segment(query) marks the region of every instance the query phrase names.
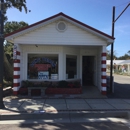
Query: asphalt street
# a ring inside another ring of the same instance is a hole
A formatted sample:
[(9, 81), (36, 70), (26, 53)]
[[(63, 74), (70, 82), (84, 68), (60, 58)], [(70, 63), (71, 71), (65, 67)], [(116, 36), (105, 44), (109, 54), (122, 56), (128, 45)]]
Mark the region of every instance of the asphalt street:
[(6, 124), (0, 125), (0, 130), (24, 130), (22, 129), (27, 130), (129, 130), (129, 127), (124, 124), (120, 122), (114, 123), (116, 122), (91, 122), (87, 123), (81, 122), (79, 123), (40, 123), (42, 124), (37, 123), (21, 124), (11, 124), (13, 125)]
[(110, 98), (121, 98), (130, 99), (130, 76), (116, 75), (114, 75), (114, 93), (113, 94), (109, 94), (107, 95), (109, 99)]

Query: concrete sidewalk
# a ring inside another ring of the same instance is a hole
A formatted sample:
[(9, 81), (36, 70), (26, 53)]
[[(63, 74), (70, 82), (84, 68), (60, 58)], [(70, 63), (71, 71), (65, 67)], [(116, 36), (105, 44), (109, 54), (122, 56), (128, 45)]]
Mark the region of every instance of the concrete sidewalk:
[(5, 97), (7, 98), (4, 98), (5, 109), (0, 109), (0, 120), (16, 120), (29, 119), (33, 119), (38, 120), (36, 119), (56, 120), (61, 121), (66, 119), (70, 121), (80, 120), (81, 122), (81, 119), (85, 121), (90, 118), (103, 118), (114, 117), (125, 118), (129, 119), (130, 117), (129, 110), (130, 112), (130, 99), (82, 99), (43, 99), (41, 98), (37, 99), (17, 98)]
[(18, 98), (14, 98), (6, 97), (5, 99), (4, 97), (4, 102), (6, 109), (0, 110), (0, 114), (7, 113), (13, 113), (15, 112), (20, 113), (27, 112), (34, 113), (39, 112), (52, 113), (56, 113), (59, 111), (104, 111), (102, 110), (107, 111), (129, 111), (130, 109), (130, 99), (41, 99), (32, 99)]

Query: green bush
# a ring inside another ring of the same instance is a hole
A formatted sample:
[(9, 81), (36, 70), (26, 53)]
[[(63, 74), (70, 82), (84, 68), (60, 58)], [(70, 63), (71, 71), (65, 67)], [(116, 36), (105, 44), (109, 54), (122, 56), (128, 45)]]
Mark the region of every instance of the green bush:
[(59, 80), (58, 87), (63, 88), (67, 88), (68, 86), (68, 82), (64, 80), (60, 81)]

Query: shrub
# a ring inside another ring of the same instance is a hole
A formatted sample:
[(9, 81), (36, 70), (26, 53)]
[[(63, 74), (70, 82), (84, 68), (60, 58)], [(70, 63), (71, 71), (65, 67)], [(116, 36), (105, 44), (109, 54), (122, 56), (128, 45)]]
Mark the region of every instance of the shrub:
[(74, 86), (75, 88), (79, 88), (81, 86), (80, 82), (76, 81), (75, 83), (74, 81)]
[(67, 88), (68, 84), (68, 82), (63, 80), (58, 82), (58, 87), (63, 88)]
[(27, 80), (23, 80), (22, 83), (22, 87), (26, 88), (24, 87), (28, 88), (26, 87), (32, 87), (33, 85), (33, 83)]

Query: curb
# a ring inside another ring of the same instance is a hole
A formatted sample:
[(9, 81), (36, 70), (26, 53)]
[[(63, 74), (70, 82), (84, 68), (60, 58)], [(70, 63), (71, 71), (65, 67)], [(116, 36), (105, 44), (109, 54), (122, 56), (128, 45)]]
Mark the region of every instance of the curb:
[(130, 117), (130, 112), (126, 111), (79, 111), (81, 112), (77, 111), (72, 111), (64, 112), (52, 113), (48, 113), (41, 111), (35, 111), (35, 113), (9, 113), (11, 114), (7, 113), (2, 113), (0, 116), (0, 120), (20, 120), (25, 119), (23, 120), (28, 119), (43, 119), (47, 120), (62, 119), (71, 119), (86, 118), (84, 119), (91, 118), (122, 118), (129, 119)]

